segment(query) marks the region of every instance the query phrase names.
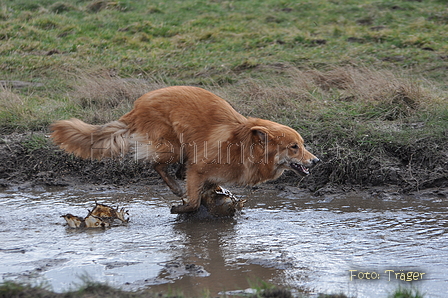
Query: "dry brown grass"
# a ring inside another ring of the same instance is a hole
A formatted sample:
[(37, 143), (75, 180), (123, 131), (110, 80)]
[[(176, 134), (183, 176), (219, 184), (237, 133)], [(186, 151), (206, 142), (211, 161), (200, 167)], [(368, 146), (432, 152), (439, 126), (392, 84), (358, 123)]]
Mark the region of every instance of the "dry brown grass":
[[(242, 81), (235, 85), (215, 86), (204, 86), (209, 90), (230, 101), (243, 115), (268, 119), (288, 125), (295, 124), (303, 120), (312, 121), (325, 121), (336, 116), (367, 120), (371, 119), (391, 121), (404, 119), (435, 105), (437, 93), (427, 91), (429, 82), (422, 84), (390, 71), (347, 66), (323, 71), (312, 69), (301, 70), (294, 67), (285, 67), (284, 75), (268, 81), (253, 79)], [(76, 117), (93, 124), (100, 124), (115, 120), (132, 109), (134, 101), (145, 93), (166, 86), (166, 84), (156, 80), (122, 78), (109, 71), (101, 70), (80, 70), (75, 67), (68, 70), (60, 70), (61, 76), (65, 78), (71, 77), (71, 89), (63, 99), (46, 100), (41, 103), (38, 96), (21, 92), (7, 87), (0, 87), (0, 114), (8, 116), (10, 122), (22, 122), (29, 123), (29, 119), (39, 117), (49, 122), (64, 118)]]
[(111, 9), (123, 11), (127, 8), (120, 3), (121, 2), (115, 1), (96, 0), (89, 3), (86, 7), (87, 11), (95, 13), (99, 12), (106, 9)]
[(0, 122), (3, 127), (0, 130), (1, 133), (4, 127), (15, 130), (19, 125), (23, 124), (27, 125), (34, 120), (42, 115), (39, 113), (33, 113), (33, 106), (35, 105), (29, 97), (25, 96), (19, 91), (13, 88), (8, 86), (4, 86), (0, 85)]
[(328, 109), (337, 108), (340, 104), (346, 108), (352, 108), (351, 114), (357, 117), (370, 118), (374, 117), (381, 120), (395, 120), (411, 116), (419, 110), (426, 107), (434, 100), (426, 90), (414, 80), (406, 78), (390, 71), (365, 68), (349, 67), (339, 67), (327, 71), (311, 70), (302, 70), (291, 67), (285, 72), (285, 78), (280, 81), (263, 81), (251, 80), (243, 83), (229, 92), (225, 90), (224, 94), (233, 99), (234, 104), (246, 115), (277, 119), (287, 118), (293, 122), (295, 118), (308, 118), (323, 112), (327, 113)]
[[(270, 81), (250, 79), (231, 86), (206, 86), (205, 88), (230, 101), (238, 111), (244, 115), (269, 119), (290, 125), (305, 119), (313, 121), (321, 118), (325, 115), (331, 115), (362, 119), (371, 119), (389, 121), (405, 119), (433, 105), (436, 101), (435, 92), (428, 92), (422, 84), (390, 71), (346, 66), (323, 71), (312, 69), (303, 70), (292, 67), (286, 68), (284, 76)], [(90, 123), (103, 123), (115, 120), (132, 109), (134, 101), (145, 93), (159, 88), (166, 87), (166, 84), (152, 80), (121, 78), (104, 71), (95, 71), (90, 73), (81, 72), (77, 75), (72, 92), (68, 96), (70, 101), (81, 108), (82, 112), (80, 116), (84, 120)], [(430, 85), (425, 81), (425, 87)]]
[(378, 115), (381, 120), (394, 120), (410, 116), (427, 103), (430, 98), (428, 93), (418, 84), (414, 81), (389, 71), (383, 70), (373, 70), (368, 68), (340, 67), (326, 72), (313, 70), (305, 72), (305, 75), (309, 77), (321, 91), (327, 93), (327, 97), (333, 98), (340, 101), (347, 101), (358, 102), (370, 108), (379, 112), (383, 112), (383, 115)]
[(9, 111), (7, 112), (14, 113), (21, 113), (23, 108), (25, 105), (25, 99), (22, 98), (19, 94), (15, 93), (12, 89), (5, 86), (0, 85), (0, 110)]
[(76, 81), (73, 92), (69, 93), (69, 97), (75, 104), (80, 106), (83, 112), (83, 120), (92, 124), (109, 122), (117, 119), (132, 109), (134, 101), (144, 94), (150, 91), (167, 86), (162, 83), (140, 79), (130, 79), (122, 78), (106, 73), (95, 73), (93, 74), (83, 74), (79, 75)]

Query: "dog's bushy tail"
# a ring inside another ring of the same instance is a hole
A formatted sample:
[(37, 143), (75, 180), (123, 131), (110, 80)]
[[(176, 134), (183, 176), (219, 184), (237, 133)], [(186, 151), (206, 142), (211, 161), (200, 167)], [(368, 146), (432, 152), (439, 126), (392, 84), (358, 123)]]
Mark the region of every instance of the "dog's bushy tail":
[(115, 121), (102, 125), (90, 125), (78, 119), (74, 119), (57, 121), (50, 126), (52, 132), (51, 137), (56, 145), (67, 152), (72, 153), (77, 156), (86, 159), (99, 159), (107, 157), (121, 157), (128, 151), (130, 146), (129, 139), (129, 130), (126, 124), (120, 121)]

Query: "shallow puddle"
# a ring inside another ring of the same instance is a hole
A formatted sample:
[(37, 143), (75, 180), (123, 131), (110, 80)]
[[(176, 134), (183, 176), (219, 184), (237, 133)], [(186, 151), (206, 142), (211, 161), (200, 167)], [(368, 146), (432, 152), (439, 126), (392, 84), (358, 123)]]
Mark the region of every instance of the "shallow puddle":
[[(240, 191), (237, 195), (248, 197), (243, 213), (234, 218), (216, 220), (180, 219), (169, 213), (169, 207), (180, 201), (162, 187), (155, 189), (147, 188), (122, 188), (83, 189), (63, 188), (25, 190), (11, 189), (0, 192), (0, 280), (16, 280), (48, 285), (55, 291), (60, 292), (76, 288), (86, 278), (129, 290), (150, 288), (155, 291), (181, 291), (188, 295), (201, 295), (207, 291), (213, 296), (249, 288), (261, 280), (291, 288), (294, 292), (319, 293), (339, 293), (359, 297), (385, 297), (399, 286), (411, 284), (429, 297), (447, 297), (448, 291), (448, 203), (445, 195), (438, 194), (406, 196), (382, 193), (370, 195), (353, 192), (317, 197), (291, 188), (287, 191)], [(104, 229), (70, 229), (60, 216), (67, 213), (83, 216), (94, 206), (96, 200), (100, 203), (128, 208), (131, 221), (126, 225)], [(407, 278), (414, 281), (399, 281)]]

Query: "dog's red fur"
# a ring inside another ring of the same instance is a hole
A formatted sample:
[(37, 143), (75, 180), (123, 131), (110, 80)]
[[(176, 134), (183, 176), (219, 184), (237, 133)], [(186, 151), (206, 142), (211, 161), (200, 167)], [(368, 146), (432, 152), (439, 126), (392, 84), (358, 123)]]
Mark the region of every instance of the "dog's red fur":
[(117, 157), (133, 148), (138, 159), (148, 159), (152, 161), (155, 169), (176, 195), (183, 196), (183, 190), (176, 181), (167, 172), (167, 165), (180, 162), (185, 167), (187, 184), (187, 198), (182, 205), (172, 207), (172, 213), (194, 212), (200, 205), (200, 193), (206, 188), (214, 187), (219, 184), (230, 183), (242, 185), (252, 185), (277, 178), (288, 169), (304, 175), (308, 174), (306, 167), (310, 167), (320, 160), (304, 148), (304, 141), (296, 131), (286, 126), (273, 122), (256, 118), (247, 118), (238, 113), (223, 99), (203, 89), (194, 87), (177, 86), (160, 89), (145, 94), (136, 101), (133, 110), (123, 116), (119, 120), (101, 126), (89, 125), (77, 119), (58, 121), (51, 125), (53, 141), (66, 151), (83, 158)]

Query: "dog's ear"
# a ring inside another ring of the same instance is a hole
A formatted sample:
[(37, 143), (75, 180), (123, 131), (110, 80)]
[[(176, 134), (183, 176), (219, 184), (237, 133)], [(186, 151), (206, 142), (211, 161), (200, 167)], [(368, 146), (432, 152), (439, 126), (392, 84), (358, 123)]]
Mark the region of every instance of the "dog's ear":
[(262, 142), (266, 142), (271, 136), (268, 129), (266, 127), (260, 126), (253, 126), (251, 129), (252, 134), (254, 138)]

